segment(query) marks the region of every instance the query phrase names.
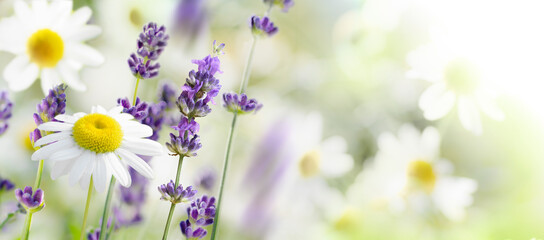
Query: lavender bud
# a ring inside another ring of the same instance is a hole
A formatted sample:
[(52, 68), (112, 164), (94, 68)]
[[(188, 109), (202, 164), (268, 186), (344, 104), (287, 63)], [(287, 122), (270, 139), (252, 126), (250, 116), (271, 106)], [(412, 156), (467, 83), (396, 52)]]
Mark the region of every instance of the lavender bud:
[(12, 190), (15, 186), (12, 182), (7, 179), (0, 178), (0, 192), (4, 191), (8, 191)]
[(132, 53), (127, 61), (130, 69), (133, 75), (138, 78), (147, 79), (152, 78), (158, 76), (158, 72), (160, 67), (160, 63), (151, 64), (151, 60), (145, 60), (142, 58), (135, 55), (137, 54)]
[(169, 38), (165, 31), (165, 27), (163, 25), (158, 27), (156, 23), (150, 22), (143, 27), (143, 32), (139, 36), (137, 43), (138, 50), (137, 51), (138, 55), (149, 60), (157, 60), (159, 56), (162, 52), (167, 44), (167, 41)]
[(32, 188), (33, 187), (27, 186), (23, 189), (25, 190), (17, 189), (15, 191), (15, 195), (19, 203), (28, 211), (32, 213), (34, 213), (40, 211), (45, 205), (44, 198), (44, 194), (43, 190), (38, 188), (33, 194)]
[(288, 12), (289, 9), (293, 6), (294, 6), (294, 1), (292, 0), (263, 0), (264, 3), (270, 5), (274, 5), (279, 7), (283, 9), (281, 10), (284, 12)]
[(8, 119), (12, 116), (12, 112), (13, 104), (8, 97), (8, 92), (6, 91), (0, 91), (0, 135), (1, 135), (6, 132), (7, 129), (9, 125), (8, 124)]
[(262, 19), (255, 15), (250, 18), (250, 25), (252, 32), (255, 36), (266, 36), (270, 37), (272, 36), (278, 32), (278, 28), (274, 26), (274, 23), (266, 16), (262, 18)]
[(224, 103), (224, 107), (230, 112), (240, 114), (255, 113), (261, 109), (263, 105), (258, 103), (257, 99), (252, 99), (248, 100), (248, 97), (244, 94), (239, 95), (235, 93), (224, 93), (223, 95)]
[(184, 189), (181, 184), (177, 186), (176, 186), (172, 180), (169, 183), (158, 186), (158, 190), (161, 194), (161, 198), (160, 199), (165, 201), (169, 201), (174, 204), (191, 201), (194, 196), (196, 195), (197, 191), (192, 186), (188, 186), (188, 187)]

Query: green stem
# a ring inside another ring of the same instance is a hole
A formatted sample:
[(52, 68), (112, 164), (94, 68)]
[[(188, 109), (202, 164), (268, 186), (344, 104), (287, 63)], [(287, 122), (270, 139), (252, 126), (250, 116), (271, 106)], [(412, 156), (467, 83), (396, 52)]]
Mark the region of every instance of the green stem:
[(40, 160), (39, 163), (38, 169), (35, 182), (34, 188), (35, 190), (39, 188), (41, 184), (42, 174), (43, 172), (44, 160)]
[(89, 186), (86, 202), (84, 214), (83, 221), (80, 234), (80, 240), (83, 240), (86, 232), (85, 229), (87, 221), (88, 213), (92, 192), (93, 186), (93, 180), (91, 175)]
[(138, 88), (140, 80), (139, 76), (138, 78), (137, 76), (137, 81), (135, 87), (134, 95), (133, 100), (133, 105), (136, 103), (137, 93)]
[(18, 210), (15, 212), (9, 213), (6, 218), (6, 219), (3, 220), (1, 224), (0, 222), (0, 232), (7, 223), (9, 221), (14, 217), (15, 217), (18, 211)]
[(251, 48), (249, 53), (248, 57), (244, 70), (242, 81), (240, 87), (240, 93), (244, 93), (246, 91), (247, 85), (249, 81), (249, 78), (251, 70), (251, 65), (255, 49), (256, 44), (257, 42), (257, 38), (253, 36)]
[(28, 240), (29, 236), (30, 227), (31, 223), (32, 217), (33, 214), (28, 210), (27, 211), (27, 217), (26, 217), (23, 229), (23, 231), (22, 235), (21, 240)]
[(112, 175), (110, 182), (106, 199), (102, 216), (102, 221), (100, 231), (100, 240), (102, 240), (106, 239), (106, 228), (108, 220), (109, 211), (111, 200), (112, 194), (113, 196), (113, 191), (115, 184), (116, 180)]
[(220, 219), (220, 209), (221, 205), (224, 186), (230, 155), (231, 148), (233, 140), (234, 131), (236, 125), (237, 115), (238, 114), (234, 113), (232, 122), (228, 138), (227, 147), (226, 151), (224, 164), (223, 166), (222, 177), (220, 185), (219, 194), (217, 201), (216, 210), (215, 220), (213, 224), (211, 239), (214, 240), (216, 235), (217, 226)]
[[(169, 213), (165, 227), (162, 239), (165, 240), (167, 239), (169, 229), (171, 222), (171, 221), (176, 204), (172, 203), (170, 207)], [(175, 182), (175, 186), (176, 188), (179, 184), (180, 176), (183, 162), (184, 156), (182, 155), (180, 155), (178, 165)]]

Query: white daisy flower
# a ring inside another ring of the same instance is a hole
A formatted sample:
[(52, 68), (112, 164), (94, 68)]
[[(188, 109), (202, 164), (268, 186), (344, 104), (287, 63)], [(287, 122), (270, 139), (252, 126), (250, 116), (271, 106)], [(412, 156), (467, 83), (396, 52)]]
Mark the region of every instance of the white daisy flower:
[(88, 185), (92, 174), (96, 190), (101, 191), (105, 190), (108, 182), (112, 175), (125, 187), (131, 186), (131, 178), (126, 165), (131, 167), (147, 178), (153, 178), (153, 172), (150, 166), (137, 155), (156, 156), (163, 154), (162, 146), (156, 142), (145, 138), (152, 135), (152, 129), (148, 126), (132, 120), (132, 115), (120, 112), (124, 109), (120, 105), (108, 111), (98, 105), (92, 109), (92, 114), (78, 113), (71, 115), (59, 115), (54, 118), (63, 122), (47, 122), (38, 126), (39, 130), (55, 132), (44, 137), (35, 142), (35, 146), (43, 146), (32, 155), (32, 160), (51, 160), (54, 164), (51, 174), (52, 180), (64, 175), (69, 175), (69, 183), (73, 185), (78, 182), (84, 188)]
[(8, 83), (10, 89), (14, 91), (21, 91), (30, 87), (37, 78), (41, 79), (41, 88), (46, 95), (50, 88), (63, 82), (75, 90), (82, 91), (86, 90), (86, 86), (82, 83), (77, 72), (85, 65), (94, 66), (100, 65), (104, 60), (103, 56), (96, 50), (82, 43), (97, 36), (102, 32), (100, 27), (86, 24), (91, 16), (91, 8), (83, 7), (72, 13), (72, 1), (56, 1), (49, 3), (44, 0), (34, 0), (30, 6), (22, 0), (15, 0), (14, 5), (14, 16), (3, 19), (0, 23), (0, 50), (12, 53), (17, 56), (4, 68), (3, 76)]
[(497, 93), (483, 84), (486, 79), (486, 74), (476, 61), (478, 60), (470, 58), (460, 50), (446, 46), (441, 46), (438, 43), (422, 47), (411, 53), (408, 57), (408, 62), (412, 68), (407, 75), (410, 77), (422, 78), (433, 83), (422, 94), (419, 100), (419, 107), (423, 110), (425, 118), (432, 121), (440, 119), (450, 112), (453, 107), (457, 104), (458, 116), (463, 127), (477, 135), (482, 134), (482, 129), (480, 117), (480, 112), (495, 120), (500, 121), (504, 120), (504, 114), (496, 104)]
[(310, 178), (318, 175), (328, 177), (337, 177), (341, 176), (353, 168), (353, 160), (352, 156), (346, 153), (347, 149), (347, 143), (343, 137), (339, 136), (333, 136), (323, 140), (322, 135), (323, 124), (321, 115), (317, 113), (310, 113), (300, 122), (301, 124), (296, 129), (293, 149), (296, 153), (297, 163), (299, 173), (302, 178)]
[(473, 179), (449, 176), (453, 168), (447, 160), (439, 159), (440, 135), (434, 127), (428, 127), (421, 133), (414, 127), (410, 125), (404, 125), (399, 129), (398, 138), (391, 133), (382, 133), (377, 141), (379, 149), (373, 162), (364, 168), (348, 191), (348, 197), (354, 202), (365, 202), (368, 206), (389, 208), (394, 212), (402, 212), (408, 208), (418, 213), (432, 212), (431, 209), (436, 209), (449, 219), (454, 221), (463, 219), (465, 214), (465, 208), (472, 204), (472, 194), (477, 188), (477, 184)]

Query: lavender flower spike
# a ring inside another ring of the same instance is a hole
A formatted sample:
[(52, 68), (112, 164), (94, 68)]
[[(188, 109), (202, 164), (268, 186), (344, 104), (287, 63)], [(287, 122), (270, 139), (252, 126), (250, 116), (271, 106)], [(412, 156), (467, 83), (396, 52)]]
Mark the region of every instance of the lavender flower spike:
[(262, 19), (255, 15), (250, 18), (250, 25), (252, 32), (255, 36), (262, 36), (266, 35), (266, 36), (270, 37), (277, 33), (278, 29), (270, 19), (266, 16), (262, 18)]
[(163, 26), (158, 27), (156, 23), (150, 22), (143, 27), (143, 32), (139, 36), (137, 43), (138, 48), (137, 52), (141, 57), (146, 58), (150, 60), (157, 60), (159, 56), (162, 52), (167, 44), (167, 41), (169, 38), (165, 31), (165, 27)]
[[(52, 121), (56, 121), (55, 116), (65, 113), (66, 101), (66, 96), (65, 91), (67, 88), (67, 84), (60, 84), (50, 89), (48, 94), (37, 106), (37, 112), (33, 114), (34, 121), (38, 126), (43, 123)], [(30, 133), (30, 138), (32, 143), (45, 136), (45, 132), (41, 132), (37, 127), (33, 132)]]
[(216, 211), (215, 206), (215, 197), (208, 198), (205, 194), (201, 198), (197, 199), (191, 203), (191, 206), (187, 208), (188, 219), (180, 222), (180, 227), (183, 235), (184, 235), (189, 239), (200, 239), (207, 235), (207, 231), (202, 228), (204, 227), (213, 224), (215, 216)]
[(195, 134), (194, 136), (189, 135), (185, 136), (185, 134), (179, 136), (173, 135), (175, 134), (170, 133), (171, 141), (166, 143), (167, 148), (171, 151), (173, 156), (179, 155), (189, 157), (198, 155), (197, 152), (202, 146), (201, 142), (200, 144), (199, 136)]
[(181, 184), (177, 186), (176, 187), (173, 181), (171, 179), (169, 183), (158, 186), (158, 190), (161, 194), (162, 195), (160, 199), (162, 200), (169, 201), (174, 204), (191, 201), (190, 200), (196, 195), (197, 191), (191, 186), (189, 186), (184, 189)]
[(160, 67), (159, 63), (152, 64), (151, 61), (147, 60), (147, 61), (140, 57), (136, 56), (133, 52), (127, 62), (131, 71), (134, 76), (139, 78), (146, 79), (152, 78), (158, 76), (158, 72)]
[(147, 117), (148, 111), (148, 104), (140, 99), (138, 96), (134, 105), (133, 107), (128, 98), (121, 98), (117, 99), (118, 106), (119, 105), (123, 107), (123, 112), (129, 114), (133, 116), (135, 120), (139, 120), (140, 121), (145, 118)]
[(45, 205), (44, 198), (44, 194), (43, 190), (38, 188), (33, 195), (32, 187), (28, 186), (27, 186), (23, 189), (25, 190), (17, 189), (15, 191), (15, 195), (19, 203), (28, 211), (32, 213), (34, 213), (40, 211)]
[(12, 113), (13, 104), (8, 97), (8, 92), (6, 91), (0, 91), (0, 135), (2, 135), (6, 131), (8, 127), (8, 123), (7, 122), (10, 117), (11, 117)]
[(248, 102), (248, 97), (244, 94), (239, 95), (235, 93), (224, 93), (223, 96), (224, 102), (225, 102), (223, 106), (230, 112), (241, 114), (251, 113), (251, 112), (255, 113), (261, 109), (263, 105), (258, 103), (259, 102), (255, 99), (250, 99)]
[(294, 6), (294, 1), (292, 0), (263, 0), (263, 2), (269, 5), (275, 5), (281, 8), (283, 12), (288, 12), (289, 9), (293, 6)]

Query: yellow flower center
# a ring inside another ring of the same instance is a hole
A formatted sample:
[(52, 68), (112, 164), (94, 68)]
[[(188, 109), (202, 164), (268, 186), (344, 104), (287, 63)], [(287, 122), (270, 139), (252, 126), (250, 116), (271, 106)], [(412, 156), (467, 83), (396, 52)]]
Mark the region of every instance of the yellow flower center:
[(468, 61), (469, 60), (459, 58), (452, 61), (446, 66), (444, 74), (447, 86), (454, 91), (459, 94), (464, 94), (473, 93), (478, 86), (479, 82), (479, 74), (476, 66)]
[(64, 49), (64, 44), (62, 38), (55, 32), (48, 29), (41, 29), (31, 35), (27, 42), (27, 53), (29, 56), (31, 61), (35, 63), (40, 67), (44, 67), (48, 68), (55, 67), (59, 60), (63, 57)]
[(114, 119), (104, 114), (94, 113), (85, 116), (81, 118), (74, 124), (73, 131), (73, 136), (76, 143), (81, 147), (96, 153), (101, 153), (112, 152), (121, 146), (123, 135), (120, 124)]
[(343, 213), (334, 223), (334, 227), (335, 229), (340, 231), (345, 230), (349, 230), (353, 229), (361, 222), (362, 218), (360, 213), (359, 213), (354, 209), (350, 207), (346, 208)]
[(433, 168), (431, 164), (425, 161), (421, 160), (415, 160), (410, 163), (408, 167), (408, 175), (412, 183), (414, 184), (413, 187), (419, 187), (428, 193), (432, 192), (433, 189), (436, 182), (436, 176), (434, 172)]
[(135, 27), (140, 28), (144, 23), (143, 17), (141, 13), (138, 9), (134, 8), (132, 9), (131, 9), (129, 13), (129, 17), (130, 21)]
[(318, 151), (314, 150), (306, 153), (302, 158), (299, 163), (299, 168), (301, 173), (303, 177), (311, 177), (316, 175), (319, 173), (320, 167), (321, 157)]

